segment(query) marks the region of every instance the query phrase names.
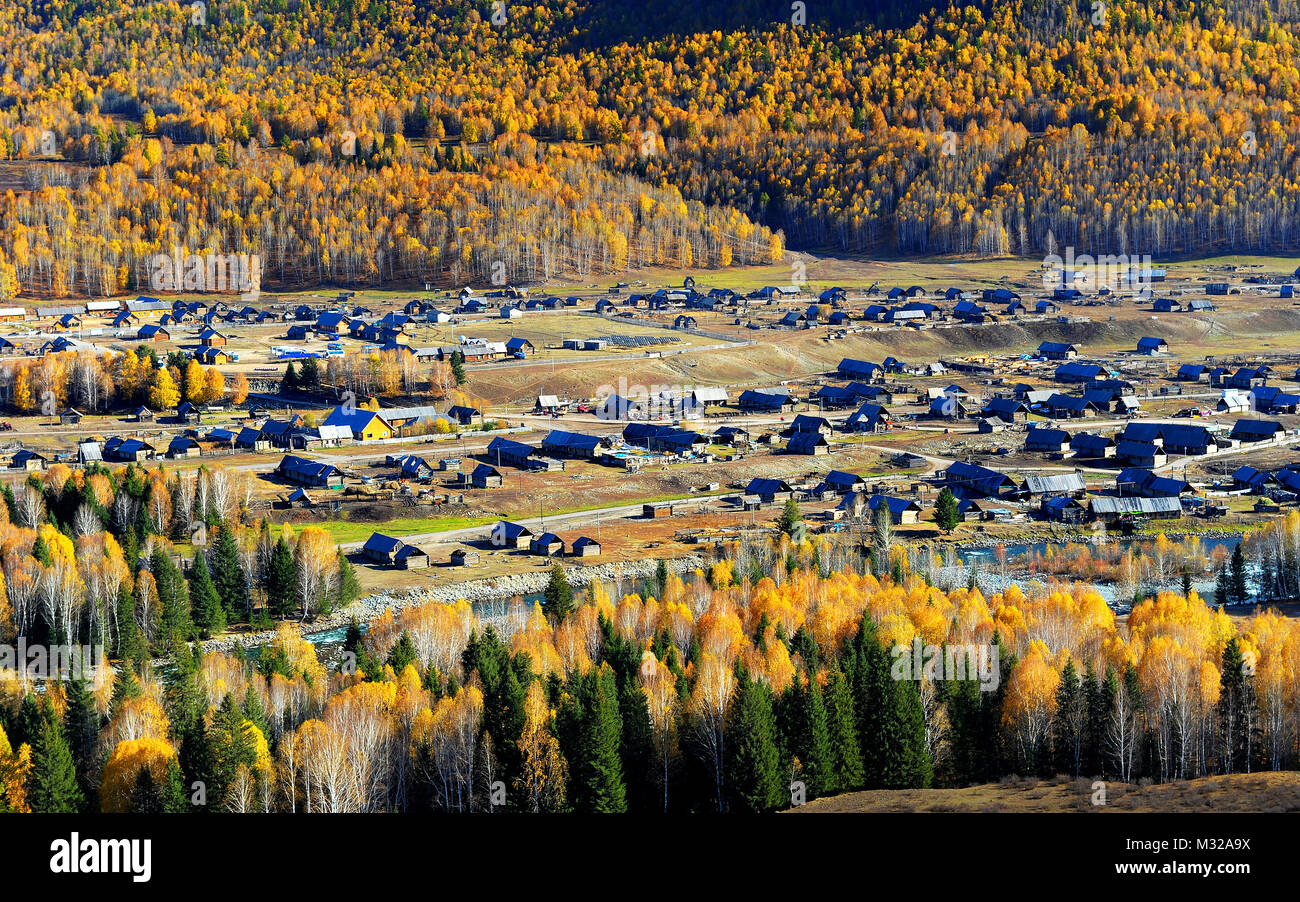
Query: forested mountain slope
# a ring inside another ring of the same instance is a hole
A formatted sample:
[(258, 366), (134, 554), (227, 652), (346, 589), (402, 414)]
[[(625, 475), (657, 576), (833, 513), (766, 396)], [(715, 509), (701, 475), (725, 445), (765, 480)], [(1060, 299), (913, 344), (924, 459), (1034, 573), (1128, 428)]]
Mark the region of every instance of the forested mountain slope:
[(1081, 252), (1176, 254), (1297, 249), (1296, 3), (991, 3), (929, 11), (918, 5), (797, 4), (704, 2), (669, 15), (656, 5), (577, 0), (529, 3), (412, 2), (40, 3), (7, 1), (0, 10), (0, 39), (6, 48), (0, 100), (0, 296), (112, 294), (142, 287), (148, 255), (179, 245), (193, 252), (260, 253), (269, 285), (486, 280), (499, 260), (510, 280), (605, 274), (648, 265), (707, 267), (770, 261), (791, 248), (898, 254), (1038, 254), (1071, 244)]

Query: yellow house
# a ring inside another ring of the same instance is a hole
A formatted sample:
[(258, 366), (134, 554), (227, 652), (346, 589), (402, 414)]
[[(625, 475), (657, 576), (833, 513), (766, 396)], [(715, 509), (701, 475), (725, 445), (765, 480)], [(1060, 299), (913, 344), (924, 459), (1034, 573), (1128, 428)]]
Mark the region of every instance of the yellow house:
[(337, 426), (346, 426), (352, 431), (354, 439), (360, 441), (373, 441), (387, 439), (393, 437), (393, 427), (386, 419), (375, 412), (359, 408), (346, 409), (339, 406), (333, 410), (324, 422), (324, 425)]

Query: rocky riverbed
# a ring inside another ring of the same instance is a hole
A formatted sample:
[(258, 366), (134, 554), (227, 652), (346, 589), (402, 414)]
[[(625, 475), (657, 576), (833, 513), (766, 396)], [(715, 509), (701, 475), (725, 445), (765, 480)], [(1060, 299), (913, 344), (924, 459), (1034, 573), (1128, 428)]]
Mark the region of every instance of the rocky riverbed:
[[(464, 598), (475, 606), (543, 592), (549, 579), (549, 570), (455, 583), (437, 587), (375, 593), (360, 599), (350, 606), (302, 625), (305, 633), (327, 632), (347, 625), (353, 617), (363, 623), (377, 618), (390, 608), (395, 612), (428, 601), (454, 602)], [(621, 576), (625, 583), (636, 583), (652, 576), (657, 568), (658, 560), (566, 566), (566, 574), (572, 586), (583, 587), (594, 581), (613, 583)], [(202, 642), (203, 651), (228, 651), (237, 647), (253, 647), (267, 644), (274, 635), (274, 630), (231, 634)], [(687, 572), (706, 565), (701, 557), (690, 556), (665, 561), (671, 573)]]

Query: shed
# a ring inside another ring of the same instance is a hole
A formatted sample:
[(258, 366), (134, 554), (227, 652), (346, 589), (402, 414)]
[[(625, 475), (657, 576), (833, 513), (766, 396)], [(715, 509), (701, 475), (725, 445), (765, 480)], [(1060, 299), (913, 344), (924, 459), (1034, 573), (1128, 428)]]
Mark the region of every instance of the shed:
[(43, 455), (27, 449), (21, 449), (14, 455), (11, 468), (33, 472), (45, 469), (48, 460)]
[(506, 548), (527, 549), (530, 545), (533, 534), (528, 528), (520, 524), (504, 520), (495, 523), (490, 532), (490, 541), (493, 546)]
[(550, 556), (563, 555), (565, 548), (564, 542), (555, 534), (551, 532), (546, 532), (533, 538), (529, 545), (530, 553), (542, 556)]
[(582, 536), (575, 540), (570, 547), (570, 555), (580, 557), (599, 556), (601, 552), (601, 546), (599, 542), (587, 536)]
[(486, 489), (491, 488), (500, 488), (503, 484), (503, 478), (500, 472), (492, 466), (480, 462), (471, 473), (470, 480), (473, 487)]
[(480, 552), (474, 550), (461, 548), (452, 552), (450, 556), (450, 562), (452, 566), (465, 567), (479, 565), (481, 558)]

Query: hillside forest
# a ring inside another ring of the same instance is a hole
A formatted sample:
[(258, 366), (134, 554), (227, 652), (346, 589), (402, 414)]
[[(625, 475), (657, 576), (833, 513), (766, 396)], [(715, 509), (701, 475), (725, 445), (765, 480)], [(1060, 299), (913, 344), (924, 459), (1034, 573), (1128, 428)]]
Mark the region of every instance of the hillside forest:
[(651, 267), (704, 269), (781, 261), (789, 250), (859, 254), (1040, 255), (1072, 246), (1077, 252), (1173, 255), (1297, 250), (1296, 5), (1290, 0), (1156, 3), (1011, 0), (930, 8), (923, 4), (708, 2), (672, 12), (599, 0), (538, 0), (532, 3), (249, 0), (205, 3), (14, 0), (0, 8), (0, 191), (0, 303), (19, 297), (98, 297), (146, 290), (151, 256), (180, 247), (193, 254), (258, 254), (265, 287), (479, 283), (593, 278)]

